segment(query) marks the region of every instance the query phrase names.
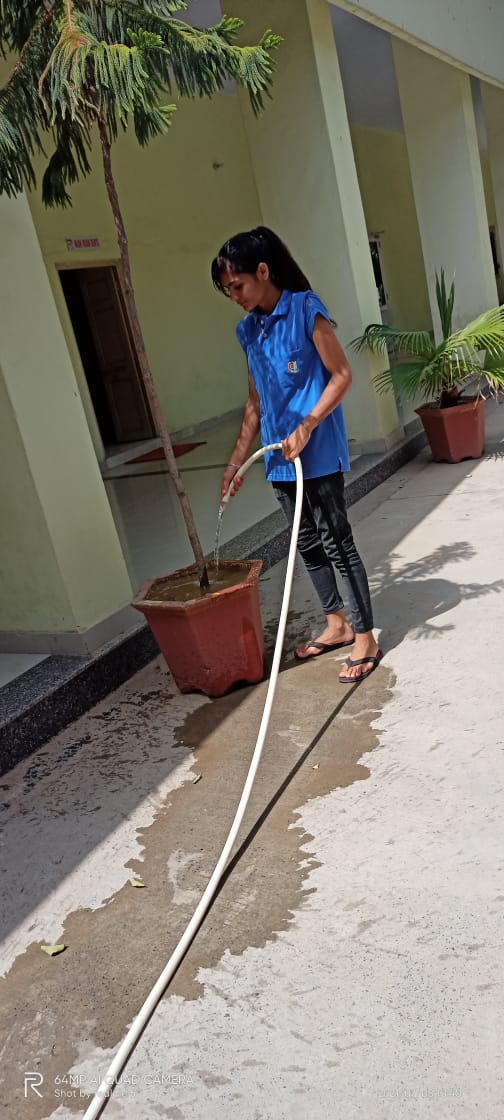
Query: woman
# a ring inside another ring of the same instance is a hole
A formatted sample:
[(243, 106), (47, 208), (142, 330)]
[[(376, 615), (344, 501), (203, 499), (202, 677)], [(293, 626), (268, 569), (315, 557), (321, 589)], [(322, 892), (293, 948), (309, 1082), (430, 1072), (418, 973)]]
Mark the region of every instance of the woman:
[[(356, 548), (346, 514), (343, 472), (349, 470), (348, 447), (341, 402), (351, 383), (351, 374), (343, 351), (334, 334), (328, 312), (282, 241), (264, 226), (228, 239), (211, 265), (214, 286), (242, 307), (247, 314), (237, 325), (237, 337), (248, 358), (249, 390), (240, 432), (222, 481), (222, 494), (227, 491), (239, 466), (245, 461), (260, 429), (263, 445), (281, 441), (283, 450), (265, 455), (265, 470), (290, 525), (293, 519), (296, 486), (293, 459), (300, 455), (304, 477), (304, 500), (298, 546), (325, 613), (327, 626), (315, 641), (305, 641), (296, 651), (296, 657), (302, 661), (353, 644), (353, 658), (348, 657), (338, 680), (351, 685), (373, 673), (383, 655), (374, 638), (372, 610), (366, 573)], [(346, 587), (352, 615), (352, 627), (346, 618), (333, 567), (339, 571)], [(233, 493), (243, 484), (241, 479), (234, 484)]]

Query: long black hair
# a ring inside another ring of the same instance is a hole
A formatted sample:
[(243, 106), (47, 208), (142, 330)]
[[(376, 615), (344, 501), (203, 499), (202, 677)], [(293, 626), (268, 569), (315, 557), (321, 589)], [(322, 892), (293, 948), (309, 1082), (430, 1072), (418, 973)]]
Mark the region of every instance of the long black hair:
[(261, 262), (268, 264), (271, 282), (279, 289), (294, 292), (311, 290), (310, 282), (304, 274), (281, 239), (268, 227), (260, 226), (246, 232), (241, 232), (226, 241), (213, 261), (211, 267), (211, 276), (215, 288), (227, 295), (228, 293), (221, 279), (223, 273), (229, 269), (233, 274), (246, 273), (255, 275)]

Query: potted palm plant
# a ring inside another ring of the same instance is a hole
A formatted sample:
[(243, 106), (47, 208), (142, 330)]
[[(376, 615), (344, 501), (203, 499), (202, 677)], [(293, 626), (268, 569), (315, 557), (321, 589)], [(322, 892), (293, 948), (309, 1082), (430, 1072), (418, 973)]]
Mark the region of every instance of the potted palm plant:
[(441, 325), (442, 339), (437, 346), (427, 330), (405, 331), (380, 323), (368, 325), (363, 334), (350, 344), (357, 350), (367, 349), (380, 356), (386, 353), (390, 366), (374, 378), (378, 391), (394, 390), (406, 399), (422, 398), (427, 402), (416, 409), (425, 429), (434, 460), (454, 463), (466, 458), (479, 458), (483, 454), (485, 438), (485, 399), (482, 394), (482, 384), (486, 384), (494, 395), (504, 388), (504, 305), (488, 310), (456, 332), (452, 328), (455, 288), (454, 281), (447, 292), (443, 269), (436, 277), (436, 295)]
[(273, 74), (273, 53), (282, 39), (268, 30), (255, 46), (238, 46), (235, 40), (244, 21), (224, 15), (213, 27), (194, 27), (177, 16), (190, 5), (184, 0), (35, 0), (21, 4), (16, 0), (2, 0), (0, 7), (0, 54), (14, 59), (10, 75), (0, 91), (0, 191), (10, 195), (36, 187), (34, 152), (44, 157), (46, 146), (53, 145), (42, 180), (42, 197), (47, 206), (71, 205), (69, 186), (90, 173), (94, 132), (98, 135), (104, 180), (115, 223), (122, 269), (123, 293), (144, 388), (182, 511), (195, 562), (193, 567), (143, 586), (133, 605), (144, 613), (179, 686), (185, 690), (200, 689), (210, 695), (220, 695), (238, 680), (258, 681), (263, 676), (262, 637), (257, 585), (260, 563), (227, 562), (228, 572), (221, 588), (213, 589), (187, 494), (179, 472), (146, 351), (134, 291), (128, 241), (113, 170), (112, 146), (119, 132), (132, 124), (140, 146), (168, 131), (177, 105), (163, 103), (166, 95), (211, 97), (230, 80), (247, 89), (255, 114), (261, 111)]

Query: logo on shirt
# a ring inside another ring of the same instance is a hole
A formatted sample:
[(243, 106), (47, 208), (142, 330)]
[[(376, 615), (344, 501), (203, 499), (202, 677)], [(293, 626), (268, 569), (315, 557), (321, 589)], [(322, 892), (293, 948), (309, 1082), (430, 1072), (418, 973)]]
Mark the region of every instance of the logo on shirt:
[(294, 360), (287, 362), (287, 368), (289, 373), (295, 374), (299, 372), (299, 368), (297, 363), (298, 362)]

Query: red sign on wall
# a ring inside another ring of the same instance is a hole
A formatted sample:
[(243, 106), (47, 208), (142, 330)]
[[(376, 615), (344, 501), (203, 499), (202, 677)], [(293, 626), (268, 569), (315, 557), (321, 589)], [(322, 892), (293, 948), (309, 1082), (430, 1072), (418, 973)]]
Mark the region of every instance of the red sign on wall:
[(67, 251), (81, 250), (88, 250), (100, 248), (100, 242), (98, 237), (83, 237), (81, 238), (67, 238), (66, 241)]

